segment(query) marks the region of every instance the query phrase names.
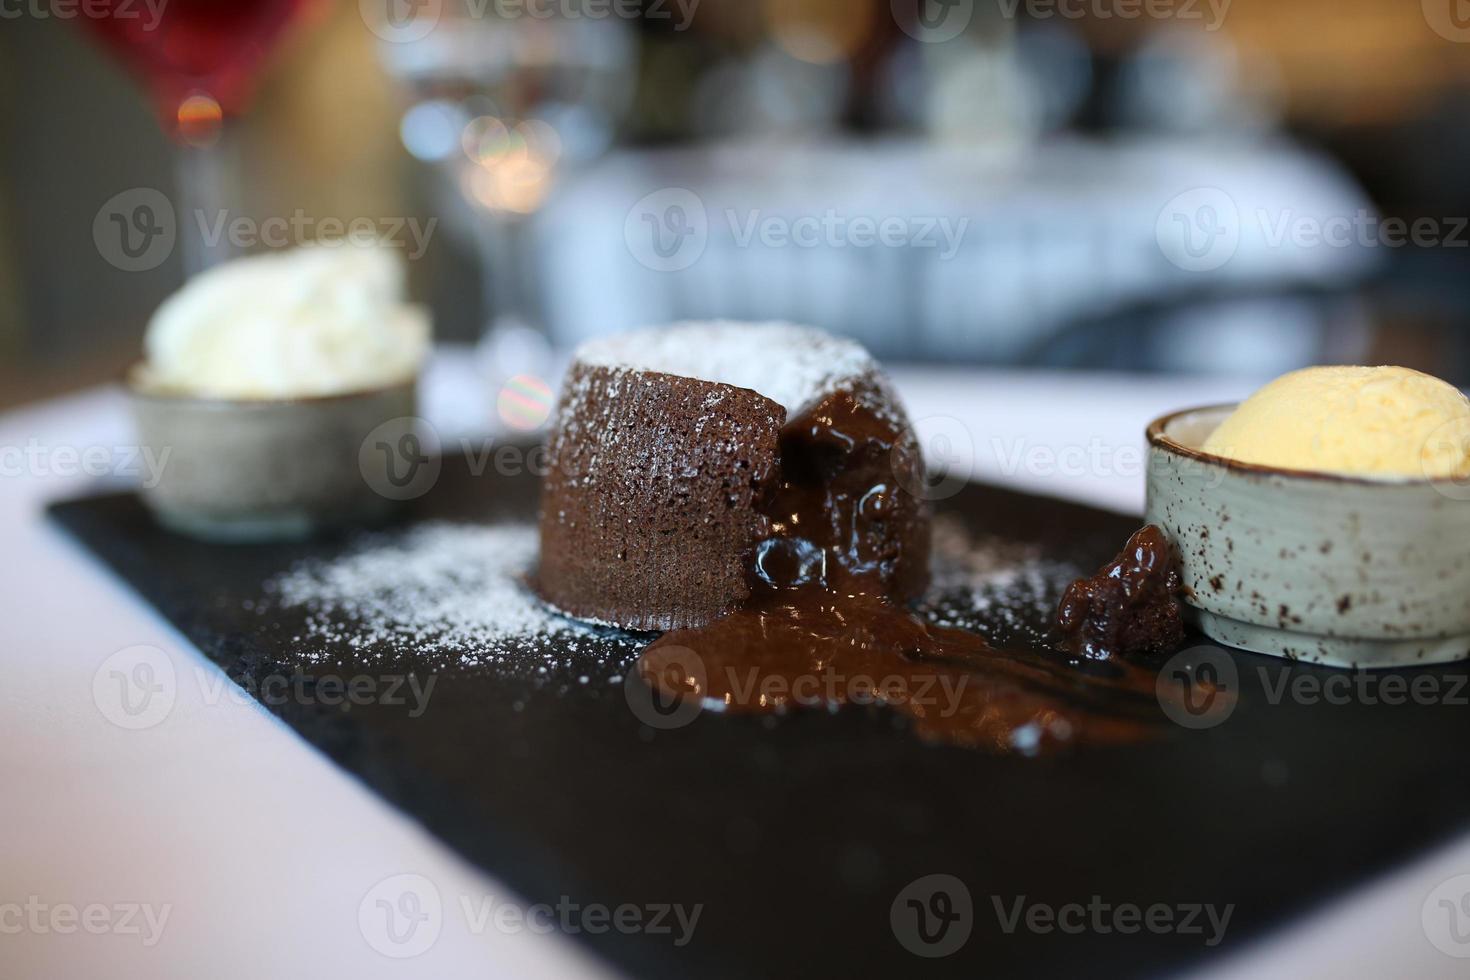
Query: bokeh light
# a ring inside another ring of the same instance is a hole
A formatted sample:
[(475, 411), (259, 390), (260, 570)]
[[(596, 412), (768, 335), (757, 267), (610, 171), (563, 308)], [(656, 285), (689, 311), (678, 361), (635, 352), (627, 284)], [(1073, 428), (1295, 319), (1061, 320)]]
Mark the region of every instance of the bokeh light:
[(764, 0), (763, 6), (765, 17), (774, 41), (791, 56), (811, 64), (831, 64), (851, 59), (860, 52), (872, 36), (875, 25), (875, 9), (871, 0)]
[(444, 100), (434, 100), (415, 105), (405, 113), (400, 124), (400, 139), (407, 150), (419, 160), (440, 161), (451, 156), (460, 144), (460, 132), (463, 115), (454, 103)]
[(518, 375), (509, 379), (498, 396), (497, 409), (501, 420), (508, 426), (519, 431), (531, 431), (544, 425), (550, 416), (554, 401), (551, 388), (543, 379), (532, 375)]
[(540, 207), (550, 190), (554, 168), (562, 152), (562, 142), (556, 129), (543, 120), (525, 120), (510, 128), (497, 116), (480, 116), (470, 121), (461, 132), (461, 146), (472, 165), (464, 177), (464, 189), (474, 199), (489, 209), (524, 214), (532, 213)]
[(214, 146), (222, 134), (223, 114), (220, 103), (207, 94), (197, 93), (189, 96), (180, 103), (176, 114), (178, 138), (187, 145), (202, 148)]
[(472, 162), (482, 165), (502, 159), (520, 150), (523, 145), (511, 132), (502, 120), (493, 116), (480, 116), (471, 120), (464, 128), (461, 140), (464, 153)]

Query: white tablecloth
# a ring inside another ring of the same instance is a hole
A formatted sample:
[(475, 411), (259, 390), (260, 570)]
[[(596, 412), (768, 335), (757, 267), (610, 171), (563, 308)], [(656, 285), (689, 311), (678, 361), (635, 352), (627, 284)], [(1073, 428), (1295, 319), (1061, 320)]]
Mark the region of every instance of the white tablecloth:
[[(323, 977), (596, 976), (608, 973), (581, 948), (560, 936), (470, 927), (458, 903), (511, 896), (338, 769), (253, 702), (231, 694), (218, 671), (122, 584), (41, 517), (44, 502), (85, 491), (93, 478), (55, 473), (69, 456), (57, 449), (126, 446), (131, 437), (119, 392), (94, 390), (0, 416), (0, 541), (6, 542), (0, 576), (0, 977)], [(975, 476), (1124, 510), (1142, 509), (1141, 433), (1148, 419), (1172, 408), (1239, 397), (1251, 385), (1218, 381), (916, 369), (894, 372), (915, 419), (957, 466), (973, 459)], [(1345, 898), (1218, 965), (1218, 977), (1465, 976), (1467, 961), (1447, 958), (1426, 941), (1420, 909), (1435, 884), (1470, 869), (1470, 838)], [(430, 880), (445, 904), (443, 933), (423, 956), (398, 961), (373, 950), (358, 923), (359, 907), (374, 884), (401, 873)], [(93, 693), (94, 676), (108, 656), (141, 643), (164, 650), (178, 676), (176, 700), (164, 721), (146, 730), (126, 731), (105, 718)], [(426, 413), (444, 434), (480, 430), (494, 414), (465, 357), (442, 357), (426, 388)], [(113, 907), (143, 905), (165, 919), (159, 931)], [(105, 905), (91, 933), (64, 913)], [(21, 467), (12, 447), (37, 447)]]

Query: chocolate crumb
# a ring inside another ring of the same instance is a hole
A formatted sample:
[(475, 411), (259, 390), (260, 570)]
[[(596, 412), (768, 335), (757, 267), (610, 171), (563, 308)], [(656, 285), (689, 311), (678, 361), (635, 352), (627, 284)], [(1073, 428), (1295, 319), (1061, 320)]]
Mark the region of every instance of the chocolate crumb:
[(1057, 622), (1066, 649), (1089, 658), (1100, 660), (1127, 653), (1164, 654), (1178, 647), (1185, 637), (1180, 596), (1185, 592), (1173, 548), (1161, 528), (1149, 524), (1133, 535), (1119, 556), (1091, 577), (1078, 580), (1067, 589), (1059, 608)]

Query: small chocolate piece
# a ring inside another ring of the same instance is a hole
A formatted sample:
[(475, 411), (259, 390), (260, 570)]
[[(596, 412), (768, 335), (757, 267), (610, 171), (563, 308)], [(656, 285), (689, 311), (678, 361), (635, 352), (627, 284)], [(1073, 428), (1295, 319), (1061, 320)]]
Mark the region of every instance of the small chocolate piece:
[(1119, 556), (1091, 577), (1078, 580), (1067, 589), (1060, 605), (1057, 622), (1067, 649), (1088, 658), (1101, 659), (1128, 653), (1165, 654), (1180, 646), (1185, 636), (1180, 598), (1184, 591), (1174, 550), (1161, 528), (1149, 524), (1133, 535)]

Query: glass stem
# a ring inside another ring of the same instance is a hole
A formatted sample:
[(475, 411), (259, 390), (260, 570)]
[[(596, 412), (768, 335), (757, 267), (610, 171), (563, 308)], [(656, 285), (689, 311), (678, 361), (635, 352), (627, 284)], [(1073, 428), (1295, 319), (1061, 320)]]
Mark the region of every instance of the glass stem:
[(185, 276), (191, 277), (228, 259), (234, 250), (230, 238), (230, 223), (236, 216), (230, 209), (240, 205), (238, 173), (231, 127), (223, 124), (214, 143), (206, 146), (179, 143), (174, 151), (179, 208), (176, 216)]
[(488, 316), (487, 329), (492, 332), (509, 328), (542, 329), (541, 317), (533, 287), (534, 256), (530, 254), (533, 237), (530, 233), (530, 219), (526, 216), (498, 213), (478, 222)]

